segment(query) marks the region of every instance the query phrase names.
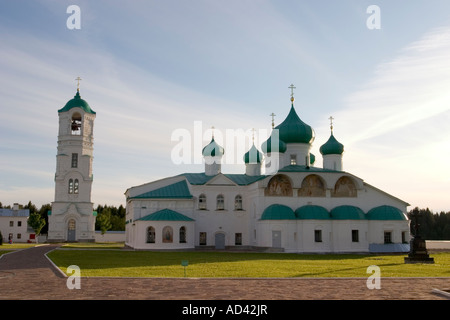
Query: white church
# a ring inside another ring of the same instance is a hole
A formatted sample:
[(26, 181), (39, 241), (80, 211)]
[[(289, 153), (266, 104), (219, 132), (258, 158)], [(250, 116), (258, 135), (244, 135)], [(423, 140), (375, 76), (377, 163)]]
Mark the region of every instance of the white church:
[(294, 99), (292, 93), (290, 110), (285, 120), (273, 129), (271, 136), (261, 146), (262, 153), (254, 144), (243, 156), (246, 168), (242, 174), (221, 173), (221, 163), (225, 150), (213, 139), (202, 150), (205, 166), (204, 173), (185, 173), (126, 189), (126, 245), (136, 249), (174, 250), (208, 248), (212, 249), (247, 250), (305, 253), (390, 252), (408, 252), (410, 239), (409, 224), (406, 214), (409, 204), (367, 183), (363, 179), (343, 170), (344, 146), (335, 137), (331, 125), (331, 134), (327, 142), (320, 147), (323, 160), (323, 168), (315, 166), (315, 156), (309, 152), (315, 137), (314, 130), (299, 117), (294, 107)]
[[(314, 130), (300, 119), (294, 107), (294, 98), (291, 94), (291, 108), (285, 120), (273, 129), (270, 138), (261, 145), (262, 152), (254, 145), (243, 156), (246, 168), (242, 174), (221, 173), (221, 163), (225, 150), (212, 138), (211, 142), (203, 148), (205, 171), (198, 173), (185, 173), (126, 189), (126, 246), (137, 249), (171, 250), (207, 248), (219, 249), (309, 253), (373, 252), (408, 252), (410, 236), (406, 211), (409, 204), (366, 183), (363, 179), (343, 170), (344, 146), (334, 137), (332, 125), (329, 140), (319, 148), (323, 159), (323, 168), (315, 166), (315, 156), (309, 152), (315, 137)], [(80, 95), (78, 87), (75, 97), (58, 110), (59, 126), (55, 180), (55, 196), (49, 216), (48, 242), (80, 241), (95, 241), (95, 225), (96, 213), (91, 200), (94, 129), (96, 113)]]

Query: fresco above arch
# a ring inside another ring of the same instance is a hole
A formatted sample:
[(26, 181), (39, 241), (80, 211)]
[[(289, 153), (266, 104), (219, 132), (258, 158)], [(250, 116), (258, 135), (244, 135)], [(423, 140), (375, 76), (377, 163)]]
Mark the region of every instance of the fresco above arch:
[(293, 195), (293, 191), (292, 186), (290, 180), (287, 176), (283, 175), (277, 175), (273, 177), (269, 181), (268, 185), (265, 190), (265, 196), (288, 196), (292, 197)]
[(325, 197), (326, 193), (324, 184), (321, 178), (317, 175), (309, 175), (303, 179), (302, 184), (300, 189), (298, 189), (298, 196), (305, 197)]
[(335, 197), (355, 197), (357, 196), (357, 192), (355, 184), (351, 178), (344, 176), (343, 176), (336, 182), (334, 190), (332, 192), (332, 196)]

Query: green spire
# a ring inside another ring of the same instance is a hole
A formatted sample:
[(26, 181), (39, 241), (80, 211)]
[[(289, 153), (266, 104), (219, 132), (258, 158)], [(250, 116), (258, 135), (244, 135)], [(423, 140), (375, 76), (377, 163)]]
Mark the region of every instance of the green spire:
[(319, 151), (320, 151), (322, 155), (336, 154), (341, 155), (344, 151), (344, 147), (341, 143), (337, 141), (333, 134), (333, 117), (330, 117), (330, 125), (331, 133), (330, 137), (327, 142), (320, 147)]
[(342, 154), (344, 151), (344, 146), (336, 140), (332, 132), (331, 135), (327, 142), (321, 146), (319, 150), (322, 155), (337, 154)]

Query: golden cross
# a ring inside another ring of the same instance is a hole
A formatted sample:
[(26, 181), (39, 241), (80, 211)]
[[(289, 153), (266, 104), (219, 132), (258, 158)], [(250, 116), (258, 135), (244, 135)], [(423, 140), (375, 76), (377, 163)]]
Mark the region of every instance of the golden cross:
[(215, 127), (213, 126), (211, 127), (212, 131), (212, 139), (214, 139), (214, 131)]
[(272, 130), (274, 127), (274, 117), (276, 116), (273, 112), (269, 115), (272, 117)]
[(296, 89), (296, 88), (292, 83), (288, 88), (292, 89), (291, 90), (291, 96), (293, 99), (294, 93), (294, 89)]
[(80, 80), (82, 80), (79, 76), (75, 79), (77, 82), (77, 91), (79, 91), (79, 88)]
[(331, 116), (329, 118), (330, 122), (330, 126), (332, 132), (333, 130), (333, 122), (334, 118)]
[(252, 128), (251, 132), (252, 130), (252, 139), (254, 145), (254, 140), (255, 130), (256, 132), (255, 128)]

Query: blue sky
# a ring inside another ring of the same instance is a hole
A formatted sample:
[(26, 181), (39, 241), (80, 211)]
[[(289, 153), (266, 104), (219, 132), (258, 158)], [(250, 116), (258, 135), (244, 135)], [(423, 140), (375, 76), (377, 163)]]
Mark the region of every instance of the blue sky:
[[(290, 111), (290, 83), (295, 85), (295, 108), (301, 119), (313, 127), (316, 135), (312, 151), (316, 156), (316, 166), (323, 166), (319, 148), (329, 137), (329, 116), (334, 116), (334, 136), (345, 146), (344, 170), (414, 206), (427, 207), (435, 211), (450, 210), (450, 89), (450, 1), (367, 1), (353, 0), (331, 1), (198, 0), (136, 1), (12, 1), (0, 0), (0, 107), (2, 118), (0, 125), (0, 201), (5, 204), (34, 202), (39, 205), (53, 201), (58, 123), (57, 111), (76, 93), (76, 77), (81, 76), (80, 94), (97, 113), (95, 126), (93, 203), (98, 204), (125, 205), (124, 191), (129, 187), (184, 172), (202, 172), (202, 164), (174, 164), (170, 154), (178, 142), (171, 140), (177, 128), (191, 132), (194, 140), (195, 124), (201, 123), (201, 145), (207, 145), (213, 125), (217, 134), (232, 130), (270, 131), (272, 111), (276, 114), (275, 123), (279, 124)], [(66, 27), (68, 5), (77, 4), (81, 11), (81, 30), (71, 30)], [(370, 15), (366, 11), (371, 4), (380, 7), (381, 29), (368, 30), (366, 22)], [(223, 165), (223, 173), (244, 173), (241, 155), (236, 155), (236, 161)], [(258, 148), (265, 137), (257, 135), (255, 141)]]

